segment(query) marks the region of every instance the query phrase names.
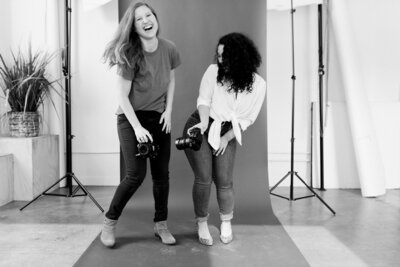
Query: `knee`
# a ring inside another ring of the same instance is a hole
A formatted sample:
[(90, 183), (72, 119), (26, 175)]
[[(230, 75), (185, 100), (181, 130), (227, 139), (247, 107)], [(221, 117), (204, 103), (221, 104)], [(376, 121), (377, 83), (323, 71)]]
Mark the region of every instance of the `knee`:
[(130, 184), (134, 184), (141, 185), (143, 183), (146, 173), (135, 173), (127, 172), (126, 176), (125, 177), (124, 182)]
[(211, 183), (212, 181), (212, 172), (206, 168), (196, 168), (193, 173), (194, 175), (195, 181), (205, 183)]
[(167, 174), (166, 176), (158, 177), (154, 177), (153, 175), (153, 184), (156, 186), (168, 186), (169, 184), (169, 178)]
[(207, 187), (207, 186), (211, 186), (212, 182), (212, 181), (211, 177), (207, 176), (195, 176), (194, 184), (195, 183), (197, 185)]
[(168, 181), (169, 179), (169, 171), (167, 170), (155, 170), (157, 171), (152, 171), (152, 178), (154, 182), (158, 182)]
[(226, 179), (222, 181), (216, 181), (216, 188), (219, 190), (229, 190), (233, 189), (233, 182), (231, 181), (228, 180), (230, 179)]

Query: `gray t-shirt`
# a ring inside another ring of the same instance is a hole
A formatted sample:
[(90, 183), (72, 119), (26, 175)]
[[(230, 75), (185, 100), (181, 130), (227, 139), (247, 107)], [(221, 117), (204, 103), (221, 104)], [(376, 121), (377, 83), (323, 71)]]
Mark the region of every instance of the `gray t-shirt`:
[[(179, 54), (174, 43), (168, 40), (159, 38), (158, 46), (156, 50), (151, 53), (144, 51), (144, 63), (136, 75), (136, 77), (133, 69), (128, 67), (118, 67), (117, 73), (125, 79), (132, 81), (131, 88), (129, 95), (129, 99), (135, 111), (139, 110), (156, 111), (162, 113), (166, 107), (166, 99), (168, 87), (170, 80), (170, 71), (179, 66), (181, 62)], [(118, 106), (117, 114), (123, 113), (122, 109)]]

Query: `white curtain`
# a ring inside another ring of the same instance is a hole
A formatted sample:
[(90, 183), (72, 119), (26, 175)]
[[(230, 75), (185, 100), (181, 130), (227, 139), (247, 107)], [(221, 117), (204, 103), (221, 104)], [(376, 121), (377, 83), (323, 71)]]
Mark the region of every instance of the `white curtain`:
[(350, 125), (353, 144), (362, 195), (366, 197), (372, 197), (381, 195), (385, 193), (385, 172), (372, 119), (371, 109), (366, 88), (364, 84), (363, 67), (357, 49), (354, 35), (355, 29), (352, 28), (352, 23), (349, 23), (350, 14), (348, 14), (346, 6), (346, 0), (331, 1), (330, 12), (331, 23), (335, 38), (335, 43), (337, 48), (341, 73), (343, 81), (344, 92)]

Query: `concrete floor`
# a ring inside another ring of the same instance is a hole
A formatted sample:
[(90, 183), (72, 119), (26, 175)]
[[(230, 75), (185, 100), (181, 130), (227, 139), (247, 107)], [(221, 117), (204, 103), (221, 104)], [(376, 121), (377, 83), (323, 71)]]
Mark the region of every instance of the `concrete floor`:
[[(310, 198), (293, 201), (271, 196), (272, 206), (276, 215), (292, 239), (311, 266), (321, 267), (326, 266), (399, 266), (400, 256), (400, 190), (388, 190), (386, 195), (378, 198), (362, 198), (359, 190), (329, 190), (324, 192), (319, 192), (323, 198), (336, 212), (336, 217), (316, 198)], [(27, 202), (12, 202), (0, 208), (0, 265), (9, 267), (16, 266), (72, 266), (90, 244), (100, 231), (102, 218), (104, 216), (88, 197), (65, 198), (44, 196), (20, 213), (19, 208)], [(107, 208), (115, 188), (111, 187), (87, 187), (103, 208)], [(307, 191), (303, 188), (294, 188), (295, 197), (306, 195)], [(273, 192), (281, 194), (289, 194), (288, 187), (280, 187)]]

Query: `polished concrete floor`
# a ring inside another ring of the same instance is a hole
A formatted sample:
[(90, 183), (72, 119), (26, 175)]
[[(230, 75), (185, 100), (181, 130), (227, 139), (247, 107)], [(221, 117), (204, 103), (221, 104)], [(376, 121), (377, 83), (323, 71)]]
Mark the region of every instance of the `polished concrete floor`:
[[(359, 190), (329, 190), (323, 192), (319, 192), (328, 205), (336, 211), (335, 217), (316, 197), (293, 201), (271, 196), (273, 210), (289, 235), (311, 266), (399, 266), (400, 260), (400, 190), (388, 190), (386, 195), (378, 198), (362, 198)], [(22, 212), (18, 210), (27, 202), (12, 202), (0, 208), (0, 266), (72, 266), (100, 232), (102, 217), (104, 216), (88, 197), (65, 198), (45, 196), (36, 201)], [(107, 207), (114, 191), (115, 187), (87, 187), (103, 208)], [(309, 193), (303, 188), (294, 188), (295, 197), (300, 197)], [(285, 187), (279, 187), (273, 192), (285, 195), (289, 194), (289, 189)]]

